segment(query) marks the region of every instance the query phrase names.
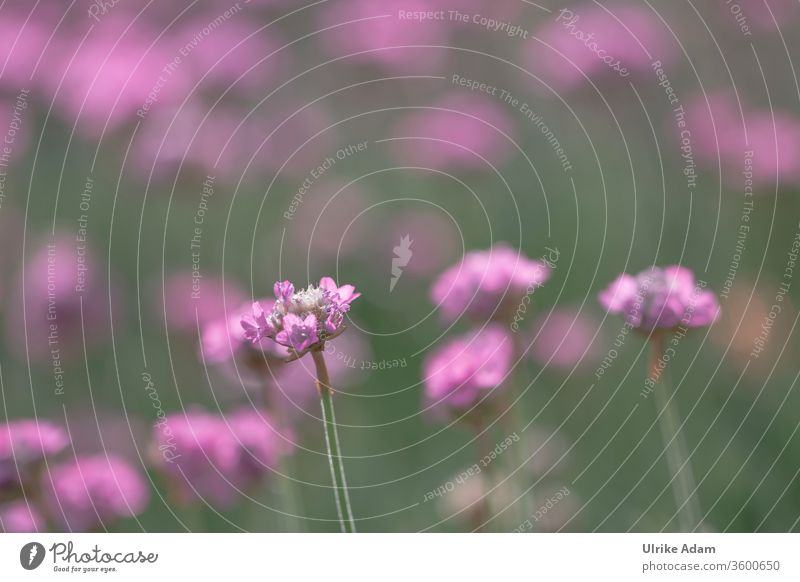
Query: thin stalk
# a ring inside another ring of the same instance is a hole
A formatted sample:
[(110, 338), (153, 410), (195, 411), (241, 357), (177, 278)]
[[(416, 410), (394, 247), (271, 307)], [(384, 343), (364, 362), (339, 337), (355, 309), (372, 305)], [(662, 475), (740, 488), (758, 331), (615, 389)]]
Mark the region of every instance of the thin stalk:
[(332, 398), (333, 392), (329, 375), (322, 350), (313, 350), (311, 354), (316, 367), (317, 381), (317, 386), (320, 396), (323, 420), (325, 427), (327, 449), (332, 478), (334, 485), (337, 510), (342, 531), (346, 533), (354, 533), (356, 530), (349, 497), (341, 454)]
[(671, 479), (670, 483), (678, 510), (679, 523), (682, 531), (691, 532), (700, 524), (702, 514), (696, 492), (697, 488), (688, 456), (687, 448), (681, 426), (680, 416), (674, 396), (668, 393), (670, 389), (663, 370), (659, 371), (659, 359), (663, 352), (663, 335), (656, 333), (651, 338), (652, 349), (649, 370), (650, 378), (656, 385), (654, 390), (656, 405), (661, 412), (658, 418)]

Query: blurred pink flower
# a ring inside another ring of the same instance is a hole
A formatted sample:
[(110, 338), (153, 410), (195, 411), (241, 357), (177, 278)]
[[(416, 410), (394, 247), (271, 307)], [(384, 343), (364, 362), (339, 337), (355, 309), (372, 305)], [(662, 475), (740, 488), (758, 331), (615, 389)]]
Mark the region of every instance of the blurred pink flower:
[(340, 0), (328, 2), (320, 13), (319, 27), (325, 29), (321, 39), (326, 50), (333, 58), (356, 53), (364, 53), (348, 58), (345, 62), (362, 62), (374, 64), (392, 72), (411, 72), (418, 74), (422, 71), (431, 71), (440, 66), (446, 54), (446, 49), (432, 48), (389, 48), (396, 47), (447, 45), (448, 25), (445, 21), (437, 20), (415, 21), (398, 17), (400, 13), (433, 10), (431, 3), (424, 0), (384, 0), (377, 2), (370, 0)]
[(424, 108), (412, 110), (399, 121), (389, 136), (393, 138), (412, 138), (393, 141), (395, 155), (400, 163), (443, 169), (491, 170), (483, 158), (495, 166), (500, 166), (509, 160), (513, 153), (514, 127), (504, 110), (489, 99), (475, 95), (451, 94)]
[(535, 321), (533, 326), (535, 339), (530, 354), (534, 361), (543, 366), (553, 366), (557, 368), (570, 369), (575, 366), (591, 363), (597, 358), (597, 351), (594, 347), (593, 338), (600, 324), (592, 317), (570, 307), (555, 309), (548, 313), (541, 314)]
[(170, 482), (170, 491), (178, 503), (185, 504), (200, 500), (225, 506), (233, 504), (242, 495), (241, 490), (252, 486), (276, 464), (281, 456), (289, 452), (292, 436), (278, 433), (275, 422), (270, 416), (252, 409), (240, 409), (223, 417), (196, 408), (186, 412), (167, 416), (164, 422), (154, 426), (154, 445), (151, 456), (156, 466), (165, 473)]
[(423, 368), (423, 378), (425, 385), (425, 406), (434, 408), (438, 405), (460, 409), (467, 409), (479, 403), (504, 381), (511, 368), (513, 353), (513, 342), (508, 333), (498, 325), (491, 325), (487, 327), (450, 340), (426, 359)]
[(97, 455), (80, 457), (66, 464), (53, 468), (43, 480), (44, 493), (50, 512), (66, 530), (80, 532), (107, 527), (114, 521), (135, 516), (144, 511), (150, 496), (148, 485), (139, 472), (122, 459), (114, 456)]
[(528, 258), (505, 243), (499, 243), (487, 250), (468, 252), (459, 263), (449, 268), (435, 281), (431, 291), (431, 300), (438, 305), (446, 321), (453, 321), (463, 315), (473, 319), (491, 318), (504, 320), (510, 319), (523, 297), (542, 285), (550, 276), (551, 269), (546, 263)]
[(102, 26), (93, 27), (84, 41), (80, 35), (58, 37), (48, 64), (54, 72), (43, 79), (52, 96), (56, 108), (68, 122), (75, 123), (89, 137), (98, 137), (107, 125), (107, 131), (113, 131), (123, 125), (136, 121), (139, 110), (145, 110), (148, 105), (152, 108), (183, 96), (189, 85), (187, 78), (179, 66), (169, 69), (177, 54), (163, 42), (153, 43), (158, 35), (157, 28), (150, 28), (139, 19), (133, 19), (112, 11), (103, 19)]
[(63, 429), (47, 420), (22, 419), (12, 421), (4, 425), (0, 425), (0, 490), (16, 487), (31, 478), (33, 473), (46, 458), (57, 454), (66, 448), (69, 443), (68, 437)]
[(745, 179), (751, 179), (753, 188), (757, 190), (780, 184), (800, 184), (800, 118), (785, 112), (752, 109), (743, 104), (744, 125), (736, 95), (733, 91), (719, 90), (705, 96), (697, 95), (688, 100), (685, 108), (687, 129), (691, 132), (690, 143), (696, 150), (698, 159), (711, 167), (721, 164), (722, 178), (728, 187), (738, 190), (743, 189)]
[(229, 279), (224, 282), (220, 279), (210, 276), (203, 276), (200, 280), (193, 276), (192, 272), (184, 271), (167, 275), (162, 289), (159, 280), (153, 283), (153, 295), (158, 311), (157, 316), (161, 321), (165, 318), (168, 325), (180, 331), (196, 333), (199, 323), (202, 329), (205, 324), (226, 319), (232, 315), (240, 316), (240, 306), (245, 302), (245, 295), (236, 283)]
[(35, 533), (45, 531), (45, 524), (44, 520), (37, 509), (25, 501), (16, 501), (0, 506), (0, 532), (7, 533)]
[(112, 288), (109, 292), (101, 265), (94, 260), (91, 249), (71, 236), (60, 234), (41, 245), (31, 258), (26, 260), (18, 277), (7, 321), (7, 335), (10, 339), (9, 345), (18, 357), (37, 359), (59, 355), (55, 350), (61, 350), (61, 354), (83, 346), (83, 341), (90, 347), (103, 342), (110, 333), (109, 295), (114, 299), (114, 324), (117, 331), (124, 325), (123, 313), (119, 307), (123, 302), (120, 298), (120, 288), (112, 279)]
[(195, 408), (182, 413), (176, 413), (168, 416), (154, 428), (154, 448), (151, 454), (152, 461), (169, 479), (169, 489), (175, 501), (183, 506), (201, 498), (225, 506), (237, 499), (231, 481), (236, 473), (238, 461), (237, 444), (231, 433), (219, 417), (200, 409)]
[(274, 26), (261, 30), (257, 20), (247, 17), (242, 13), (216, 25), (212, 25), (219, 16), (218, 12), (208, 10), (201, 14), (181, 19), (176, 29), (168, 35), (173, 54), (181, 55), (181, 73), (188, 77), (188, 83), (197, 91), (199, 87), (212, 83), (223, 89), (244, 93), (254, 90), (263, 91), (279, 72), (287, 68), (288, 49), (277, 51), (284, 43), (275, 37)]
[(634, 277), (623, 273), (607, 288), (598, 295), (599, 302), (609, 313), (623, 315), (631, 326), (648, 331), (658, 328), (672, 328), (680, 326), (691, 328), (707, 326), (714, 322), (718, 314), (719, 306), (715, 293), (705, 288), (705, 282), (696, 281), (692, 270), (679, 266), (671, 266), (663, 268), (656, 267), (643, 271)]
[(631, 4), (614, 3), (606, 6), (582, 4), (554, 11), (552, 15), (553, 19), (534, 34), (541, 42), (534, 40), (525, 46), (525, 61), (531, 71), (539, 76), (556, 91), (573, 89), (588, 83), (584, 75), (594, 82), (601, 77), (626, 77), (632, 74), (648, 73), (652, 62), (659, 59), (665, 66), (673, 62), (676, 48), (668, 30), (651, 9)]

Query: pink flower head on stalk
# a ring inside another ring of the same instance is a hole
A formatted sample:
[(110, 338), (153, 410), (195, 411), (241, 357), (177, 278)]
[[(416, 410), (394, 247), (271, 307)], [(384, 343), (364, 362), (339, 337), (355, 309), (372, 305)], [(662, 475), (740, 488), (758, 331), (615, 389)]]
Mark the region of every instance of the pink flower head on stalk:
[(54, 468), (43, 480), (44, 489), (50, 512), (67, 530), (79, 532), (105, 526), (116, 520), (136, 516), (144, 510), (149, 500), (150, 493), (146, 482), (138, 472), (123, 459), (115, 456), (97, 455), (79, 457), (70, 463)]
[(63, 429), (45, 420), (39, 421), (31, 419), (13, 421), (0, 427), (0, 490), (9, 487), (19, 485), (20, 479), (25, 480), (31, 471), (48, 456), (58, 454), (70, 443)]
[(434, 282), (430, 298), (439, 305), (446, 321), (453, 321), (463, 314), (473, 319), (510, 319), (526, 294), (532, 293), (550, 277), (551, 269), (545, 262), (528, 258), (504, 243), (500, 243), (487, 250), (468, 252), (460, 262), (449, 268)]
[(296, 292), (293, 284), (289, 281), (275, 282), (274, 289), (276, 300), (270, 311), (265, 310), (260, 302), (254, 302), (252, 315), (244, 317), (241, 322), (246, 338), (256, 344), (266, 337), (289, 349), (291, 353), (301, 355), (311, 349), (322, 345), (327, 340), (339, 335), (344, 330), (344, 314), (349, 310), (351, 302), (360, 296), (353, 285), (337, 286), (331, 277), (323, 277), (316, 288), (312, 284), (306, 288)]
[(499, 325), (493, 324), (480, 330), (469, 333), (452, 340), (428, 357), (423, 366), (423, 376), (425, 384), (425, 399), (430, 407), (443, 400), (446, 406), (461, 409), (467, 409), (478, 403), (488, 394), (502, 383), (511, 369), (513, 354), (513, 343), (508, 333)]
[(717, 298), (713, 292), (705, 288), (705, 282), (695, 280), (694, 274), (689, 269), (679, 266), (669, 266), (664, 268), (656, 267), (643, 271), (635, 276), (623, 273), (606, 289), (599, 294), (599, 302), (609, 313), (623, 315), (631, 326), (646, 331), (662, 328), (667, 329), (679, 326), (693, 328), (710, 325), (716, 319), (719, 309)]
[(44, 531), (44, 521), (38, 510), (26, 501), (16, 501), (4, 506), (0, 507), (0, 532), (7, 533), (31, 533)]

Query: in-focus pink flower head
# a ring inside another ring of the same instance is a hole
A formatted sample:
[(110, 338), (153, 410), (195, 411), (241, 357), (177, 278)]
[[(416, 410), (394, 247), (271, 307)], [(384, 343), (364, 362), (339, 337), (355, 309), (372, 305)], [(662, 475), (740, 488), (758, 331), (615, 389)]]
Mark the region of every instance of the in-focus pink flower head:
[(402, 163), (440, 169), (491, 170), (486, 161), (497, 167), (501, 166), (510, 159), (514, 151), (514, 127), (505, 111), (490, 99), (476, 95), (456, 94), (445, 96), (423, 108), (411, 110), (397, 124), (391, 135), (399, 139), (393, 142), (395, 157)]
[(33, 533), (45, 531), (45, 523), (43, 518), (37, 508), (28, 502), (24, 501), (16, 501), (0, 506), (0, 532), (5, 533)]
[(601, 78), (614, 78), (621, 80), (633, 74), (649, 74), (653, 60), (659, 60), (665, 67), (675, 59), (676, 47), (667, 28), (651, 8), (632, 4), (615, 3), (610, 5), (577, 4), (553, 12), (551, 21), (534, 34), (541, 42), (532, 41), (525, 45), (525, 60), (531, 71), (556, 91), (573, 89), (589, 83), (586, 77), (595, 82)]
[(479, 320), (489, 318), (507, 321), (511, 318), (526, 294), (531, 294), (548, 280), (551, 274), (551, 267), (544, 261), (530, 259), (505, 243), (498, 243), (489, 249), (468, 252), (459, 263), (449, 268), (435, 281), (431, 291), (431, 300), (438, 305), (445, 320), (451, 322), (462, 316)]
[[(438, 45), (447, 45), (449, 23), (439, 20), (415, 21), (409, 18), (401, 18), (400, 14), (433, 11), (431, 3), (425, 0), (384, 0), (377, 2), (370, 0), (340, 0), (327, 3), (321, 12), (320, 28), (328, 29), (321, 32), (321, 42), (332, 58), (353, 55), (343, 62), (361, 62), (373, 64), (392, 72), (411, 72), (432, 71), (438, 68), (446, 56), (446, 49), (434, 48)], [(410, 48), (416, 45), (421, 48)]]
[(513, 355), (513, 342), (508, 332), (498, 324), (490, 325), (451, 340), (433, 353), (425, 361), (423, 367), (424, 392), (426, 405), (436, 412), (437, 407), (443, 406), (450, 409), (466, 410), (481, 402), (496, 388), (500, 386), (510, 371)]
[(715, 294), (706, 288), (705, 282), (695, 280), (692, 270), (679, 266), (669, 266), (664, 268), (656, 267), (646, 270), (634, 276), (623, 273), (603, 291), (598, 296), (600, 304), (611, 314), (623, 315), (628, 323), (633, 327), (648, 332), (657, 328), (668, 329), (678, 327), (694, 328), (707, 326), (714, 322), (718, 315), (719, 305)]
[(67, 435), (61, 427), (46, 420), (22, 419), (12, 421), (4, 425), (0, 425), (0, 490), (19, 485), (21, 481), (25, 481), (42, 461), (61, 452), (70, 443)]
[(51, 341), (55, 335), (61, 354), (83, 348), (83, 341), (90, 347), (104, 341), (111, 331), (110, 299), (113, 300), (114, 329), (118, 332), (124, 325), (123, 298), (121, 288), (113, 278), (110, 291), (102, 265), (96, 261), (90, 247), (77, 242), (74, 235), (57, 234), (55, 238), (43, 241), (31, 257), (26, 260), (16, 282), (16, 289), (11, 298), (12, 306), (9, 310), (6, 322), (10, 348), (19, 358), (37, 360), (51, 357), (53, 345)]
[(150, 495), (148, 484), (138, 471), (126, 461), (113, 455), (80, 456), (68, 463), (53, 468), (43, 479), (43, 490), (50, 514), (68, 531), (84, 532), (111, 524), (115, 521), (139, 515), (146, 508)]
[(563, 369), (568, 369), (593, 362), (597, 357), (598, 353), (593, 344), (593, 340), (600, 323), (585, 313), (570, 307), (555, 309), (538, 317), (533, 324), (535, 339), (530, 352), (531, 356), (535, 362), (543, 366), (551, 366)]
[(259, 302), (254, 303), (251, 315), (244, 316), (241, 323), (247, 339), (254, 343), (259, 343), (263, 339), (268, 338), (289, 349), (289, 353), (301, 355), (313, 348), (320, 348), (325, 341), (339, 335), (344, 328), (344, 315), (349, 311), (351, 302), (360, 296), (353, 285), (338, 286), (331, 277), (323, 277), (317, 286), (311, 285), (299, 291), (295, 291), (294, 285), (290, 281), (275, 282), (274, 289), (276, 300), (269, 311)]

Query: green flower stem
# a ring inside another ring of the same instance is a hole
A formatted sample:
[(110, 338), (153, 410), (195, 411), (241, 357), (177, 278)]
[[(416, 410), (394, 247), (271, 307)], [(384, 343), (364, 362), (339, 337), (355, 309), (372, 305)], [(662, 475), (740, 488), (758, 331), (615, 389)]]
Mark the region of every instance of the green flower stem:
[(335, 492), (336, 505), (342, 531), (346, 533), (352, 533), (356, 532), (343, 466), (332, 400), (333, 392), (329, 375), (322, 350), (318, 349), (311, 352), (316, 369), (317, 379), (317, 386), (320, 396), (328, 455)]
[(697, 488), (688, 456), (687, 448), (681, 426), (680, 416), (674, 396), (669, 393), (669, 383), (665, 381), (663, 369), (659, 375), (658, 365), (664, 347), (662, 334), (654, 333), (651, 338), (652, 349), (649, 370), (650, 378), (656, 385), (654, 390), (656, 405), (661, 412), (658, 420), (665, 448), (665, 452), (671, 478), (670, 483), (678, 510), (679, 523), (682, 531), (691, 532), (701, 523), (701, 509), (696, 493)]

